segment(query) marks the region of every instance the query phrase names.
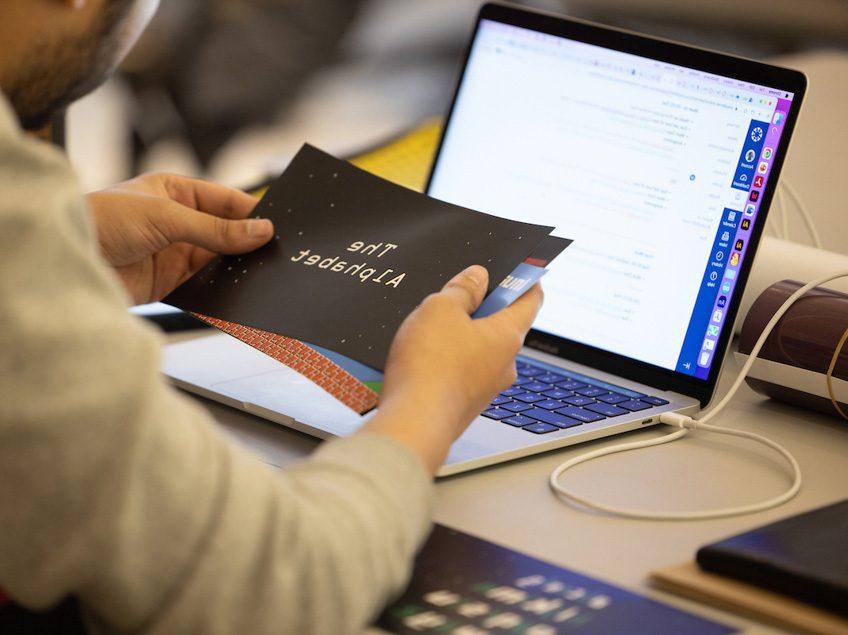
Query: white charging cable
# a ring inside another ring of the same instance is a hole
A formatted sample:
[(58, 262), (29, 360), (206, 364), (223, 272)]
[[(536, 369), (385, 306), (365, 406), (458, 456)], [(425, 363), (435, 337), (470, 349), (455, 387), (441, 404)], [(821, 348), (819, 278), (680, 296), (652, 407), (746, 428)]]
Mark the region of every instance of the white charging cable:
[[(822, 243), (820, 235), (807, 208), (804, 204), (796, 188), (784, 178), (779, 185), (774, 197), (774, 223), (771, 227), (776, 237), (782, 240), (790, 240), (789, 233), (789, 216), (787, 207), (784, 200), (784, 193), (791, 199), (795, 208), (801, 217), (809, 233), (814, 246), (822, 249)], [(776, 229), (778, 220), (780, 229)]]
[[(790, 182), (783, 180), (779, 185), (790, 197), (793, 201), (805, 224), (815, 247), (822, 248), (822, 243), (821, 238), (809, 212), (803, 202), (796, 188)], [(783, 236), (786, 240), (789, 232), (787, 227), (787, 236)]]
[[(561, 464), (550, 475), (549, 484), (557, 495), (584, 508), (627, 518), (654, 520), (705, 520), (754, 513), (778, 506), (792, 499), (801, 488), (802, 476), (799, 464), (789, 451), (779, 444), (755, 433), (711, 425), (707, 423), (726, 407), (738, 390), (776, 324), (796, 301), (813, 288), (843, 277), (848, 277), (848, 270), (819, 278), (799, 288), (784, 302), (766, 325), (751, 351), (746, 361), (729, 390), (717, 405), (697, 419), (676, 413), (663, 413), (660, 417), (661, 423), (677, 427), (676, 431), (656, 439), (621, 444), (586, 453)], [(748, 439), (765, 445), (779, 453), (788, 463), (792, 472), (792, 484), (783, 494), (762, 502), (729, 508), (699, 511), (644, 511), (595, 502), (568, 491), (560, 482), (562, 474), (576, 465), (619, 452), (655, 446), (674, 441), (686, 435), (690, 430), (700, 430)]]

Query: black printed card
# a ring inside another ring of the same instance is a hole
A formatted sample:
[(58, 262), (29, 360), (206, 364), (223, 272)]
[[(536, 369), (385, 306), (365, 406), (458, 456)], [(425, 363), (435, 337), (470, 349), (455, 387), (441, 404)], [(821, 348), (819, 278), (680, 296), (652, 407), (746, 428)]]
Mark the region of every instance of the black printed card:
[(248, 255), (219, 257), (164, 300), (168, 305), (280, 334), (325, 347), (377, 369), (383, 369), (392, 337), (405, 317), (429, 294), (441, 288), (454, 274), (473, 264), (483, 264), (490, 272), (489, 293), (529, 255), (549, 244), (548, 237), (553, 228), (508, 220), (445, 203), (383, 180), (306, 144), (256, 207), (256, 215), (274, 220), (277, 235), (271, 243)]

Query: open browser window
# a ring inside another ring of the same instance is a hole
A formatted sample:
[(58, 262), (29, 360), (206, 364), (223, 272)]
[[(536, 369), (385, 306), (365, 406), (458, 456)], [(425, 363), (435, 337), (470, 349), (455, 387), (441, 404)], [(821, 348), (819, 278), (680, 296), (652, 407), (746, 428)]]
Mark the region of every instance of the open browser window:
[(432, 197), (517, 220), (555, 226), (558, 234), (576, 241), (552, 266), (545, 280), (546, 301), (534, 327), (542, 331), (701, 379), (707, 379), (741, 265), (793, 95), (784, 91), (484, 19), (476, 35), (428, 190)]

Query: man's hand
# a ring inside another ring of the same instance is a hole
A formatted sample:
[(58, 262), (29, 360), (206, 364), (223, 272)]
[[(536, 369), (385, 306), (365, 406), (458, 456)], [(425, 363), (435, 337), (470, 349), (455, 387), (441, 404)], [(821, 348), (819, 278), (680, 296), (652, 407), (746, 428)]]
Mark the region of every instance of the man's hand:
[(362, 430), (388, 435), (410, 447), (433, 473), (441, 465), (451, 444), (486, 406), (494, 395), (512, 383), (516, 377), (515, 357), (543, 301), (543, 295), (538, 284), (509, 307), (485, 318), (472, 320), (470, 316), (483, 300), (488, 282), (488, 273), (483, 267), (473, 266), (456, 276), (439, 292), (428, 297), (403, 323), (393, 342), (387, 364), (379, 412)]
[(95, 223), (102, 254), (115, 269), (135, 303), (141, 304), (160, 300), (203, 267), (217, 254), (239, 254), (257, 249), (271, 239), (274, 230), (270, 220), (247, 219), (257, 201), (246, 193), (203, 181), (169, 174), (149, 174), (120, 184), (110, 189), (88, 195), (87, 200)]

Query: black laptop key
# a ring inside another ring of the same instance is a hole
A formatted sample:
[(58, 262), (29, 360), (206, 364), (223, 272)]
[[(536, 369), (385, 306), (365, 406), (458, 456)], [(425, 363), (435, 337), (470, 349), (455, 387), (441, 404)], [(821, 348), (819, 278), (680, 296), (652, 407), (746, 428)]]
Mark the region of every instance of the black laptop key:
[(562, 429), (566, 429), (582, 425), (583, 422), (573, 418), (564, 416), (562, 420), (557, 421), (554, 425)]
[(536, 376), (535, 379), (538, 381), (553, 384), (566, 379), (565, 376), (553, 373), (544, 373), (546, 374)]
[(560, 401), (551, 399), (535, 402), (534, 406), (548, 410), (556, 410), (557, 408), (561, 408), (564, 404)]
[(567, 390), (573, 391), (580, 388), (584, 388), (588, 385), (574, 380), (567, 380), (565, 381), (557, 383), (557, 387)]
[(572, 395), (574, 396), (564, 398), (563, 401), (571, 405), (576, 406), (584, 406), (595, 402), (595, 400), (591, 398), (580, 395)]
[(483, 412), (482, 416), (495, 420), (501, 420), (511, 416), (515, 413), (497, 408), (492, 408), (494, 409), (489, 409)]
[(521, 388), (511, 387), (499, 393), (503, 396), (510, 397), (519, 395), (527, 392)]
[(534, 377), (538, 375), (544, 374), (545, 371), (531, 366), (528, 366), (523, 368), (517, 368), (517, 375), (525, 377)]
[(632, 411), (638, 411), (645, 410), (651, 408), (651, 406), (643, 401), (636, 399), (625, 401), (619, 403), (618, 406), (626, 409)]
[(609, 391), (598, 387), (590, 386), (589, 387), (577, 389), (574, 391), (578, 394), (588, 397), (596, 397), (600, 395), (607, 394)]
[(596, 402), (585, 406), (586, 409), (608, 417), (614, 417), (631, 412), (615, 405), (600, 403)]
[(567, 406), (556, 411), (556, 412), (563, 415), (577, 420), (584, 423), (590, 423), (604, 419), (604, 416), (585, 409), (572, 406)]
[(545, 400), (545, 398), (537, 394), (528, 392), (521, 395), (518, 395), (514, 398), (521, 401), (525, 403), (533, 403)]
[(597, 400), (609, 404), (618, 404), (622, 402), (626, 401), (630, 398), (620, 394), (616, 393), (610, 393), (608, 394), (597, 396)]
[(503, 409), (514, 413), (518, 413), (533, 408), (530, 404), (523, 403), (518, 401), (513, 401), (500, 407)]
[(552, 389), (554, 387), (549, 384), (537, 381), (534, 381), (523, 385), (522, 388), (527, 391), (540, 393), (544, 391)]
[(545, 423), (565, 428), (580, 423), (573, 419), (558, 413), (542, 409), (535, 409), (526, 411), (522, 413), (524, 415)]
[(513, 400), (509, 397), (501, 396), (497, 396), (491, 401), (490, 406), (493, 407), (503, 404), (511, 402)]
[(535, 434), (544, 434), (552, 432), (559, 430), (560, 429), (556, 426), (544, 423), (538, 423), (538, 422), (524, 427), (521, 429), (531, 432)]
[(502, 422), (514, 427), (522, 427), (530, 425), (537, 423), (537, 420), (521, 415), (516, 415), (502, 420)]
[(551, 399), (562, 399), (573, 395), (574, 394), (570, 391), (559, 388), (554, 388), (550, 390), (543, 392), (542, 395)]
[(668, 405), (669, 401), (656, 397), (650, 396), (643, 396), (639, 398), (645, 402), (653, 406), (657, 406)]

